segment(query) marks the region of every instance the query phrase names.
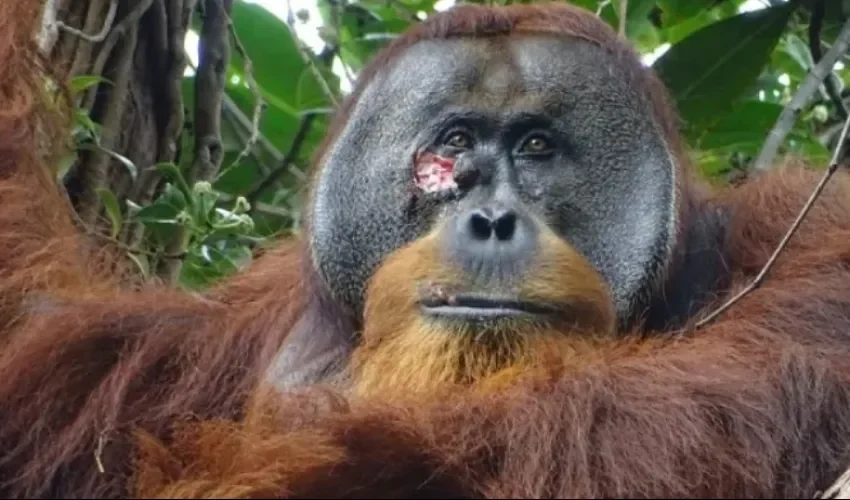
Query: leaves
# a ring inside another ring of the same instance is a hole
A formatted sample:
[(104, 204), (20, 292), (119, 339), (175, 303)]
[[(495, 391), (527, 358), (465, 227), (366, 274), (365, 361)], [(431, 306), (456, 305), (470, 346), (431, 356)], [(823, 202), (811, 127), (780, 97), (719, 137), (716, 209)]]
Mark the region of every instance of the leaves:
[(131, 160), (115, 151), (102, 147), (96, 142), (89, 143), (82, 143), (78, 145), (78, 149), (82, 149), (95, 150), (106, 154), (118, 162), (126, 168), (132, 179), (136, 180), (138, 173), (138, 169), (134, 163)]
[[(253, 74), (265, 98), (269, 103), (294, 116), (298, 115), (301, 109), (330, 105), (323, 93), (319, 83), (309, 69), (289, 28), (284, 21), (271, 14), (260, 5), (243, 1), (235, 1), (233, 7), (232, 19), (235, 29), (252, 63)], [(234, 52), (232, 62), (236, 74), (241, 74), (244, 62), (239, 54)], [(326, 79), (336, 79), (330, 71), (322, 71)], [(301, 78), (308, 80), (305, 84), (298, 84)]]
[(114, 239), (121, 229), (123, 222), (123, 217), (118, 199), (112, 191), (106, 188), (100, 188), (96, 190), (99, 197), (111, 222), (112, 229), (111, 231), (111, 235)]
[(675, 98), (680, 112), (688, 127), (703, 127), (718, 119), (734, 105), (757, 80), (784, 30), (796, 5), (791, 2), (769, 8), (741, 14), (712, 24), (695, 32), (671, 48), (655, 63), (654, 67)]
[(111, 81), (101, 76), (93, 75), (81, 75), (72, 78), (68, 84), (69, 91), (73, 94), (77, 94), (100, 83), (107, 83), (111, 84)]

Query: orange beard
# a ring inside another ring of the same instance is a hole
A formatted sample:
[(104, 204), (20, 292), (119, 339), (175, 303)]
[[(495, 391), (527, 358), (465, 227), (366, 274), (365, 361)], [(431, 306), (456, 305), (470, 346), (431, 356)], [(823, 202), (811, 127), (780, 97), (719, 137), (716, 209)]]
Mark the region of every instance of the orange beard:
[(504, 387), (525, 376), (572, 359), (615, 331), (615, 313), (605, 282), (587, 260), (573, 248), (544, 229), (534, 267), (524, 281), (510, 292), (521, 298), (563, 305), (563, 310), (572, 312), (568, 322), (555, 324), (549, 322), (520, 319), (495, 322), (483, 326), (427, 317), (419, 309), (417, 288), (424, 285), (470, 291), (470, 285), (459, 270), (449, 266), (438, 257), (437, 231), (399, 250), (389, 257), (371, 280), (365, 307), (363, 342), (353, 354), (349, 369), (355, 394), (366, 398), (397, 401), (409, 398), (437, 397), (462, 387), (486, 391)]

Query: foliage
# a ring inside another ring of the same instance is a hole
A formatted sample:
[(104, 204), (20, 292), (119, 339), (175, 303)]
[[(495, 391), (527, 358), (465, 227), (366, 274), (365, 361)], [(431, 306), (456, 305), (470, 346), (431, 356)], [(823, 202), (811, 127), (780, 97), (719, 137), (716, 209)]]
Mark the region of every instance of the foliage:
[[(132, 180), (151, 168), (163, 176), (155, 196), (141, 206), (109, 184), (98, 187), (102, 216), (108, 223), (103, 233), (118, 239), (127, 224), (142, 223), (146, 237), (129, 252), (145, 273), (155, 274), (155, 259), (182, 259), (181, 285), (197, 289), (250, 263), (253, 248), (285, 232), (299, 230), (299, 208), (311, 156), (325, 132), (329, 114), (363, 66), (388, 41), (435, 10), (435, 0), (319, 0), (314, 11), (290, 12), (289, 20), (277, 17), (258, 4), (234, 0), (230, 15), (233, 24), (232, 55), (227, 66), (221, 128), (223, 155), (221, 168), (212, 179), (193, 179), (192, 154), (183, 154), (173, 162), (137, 166), (120, 151), (111, 150), (99, 142), (101, 128), (80, 108), (74, 139), (80, 150), (98, 148), (112, 156), (111, 169), (124, 168)], [(624, 26), (627, 38), (645, 56), (671, 90), (682, 116), (682, 129), (705, 175), (724, 183), (744, 174), (782, 110), (813, 65), (810, 25), (819, 0), (628, 0)], [(782, 151), (826, 164), (829, 142), (841, 121), (841, 105), (822, 88), (809, 107), (802, 111)], [(850, 1), (827, 1), (818, 36), (826, 52), (850, 12)], [(619, 29), (618, 0), (573, 0)], [(112, 84), (99, 76), (82, 73), (70, 79), (73, 92)], [(194, 74), (186, 73), (181, 84), (188, 122), (193, 124)], [(292, 35), (295, 26), (300, 34), (314, 28), (326, 45), (314, 51)], [(832, 82), (844, 98), (848, 70), (839, 64)], [(189, 152), (194, 141), (192, 127), (186, 127), (179, 139)], [(190, 25), (197, 35), (204, 21), (197, 11)], [(175, 238), (180, 239), (180, 254), (166, 255)], [(259, 128), (253, 131), (253, 119), (261, 103)], [(59, 175), (64, 176), (76, 155), (60, 168)]]

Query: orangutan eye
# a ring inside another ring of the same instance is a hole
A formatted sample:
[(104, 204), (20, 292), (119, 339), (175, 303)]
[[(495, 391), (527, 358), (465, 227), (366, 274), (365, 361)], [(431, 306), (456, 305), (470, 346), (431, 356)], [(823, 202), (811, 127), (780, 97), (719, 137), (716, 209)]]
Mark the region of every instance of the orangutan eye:
[(472, 144), (472, 140), (469, 135), (464, 132), (457, 131), (450, 134), (445, 141), (445, 145), (455, 148), (462, 149), (469, 149)]
[(540, 135), (532, 135), (524, 142), (520, 149), (520, 153), (535, 154), (543, 154), (551, 152), (551, 143), (547, 137)]

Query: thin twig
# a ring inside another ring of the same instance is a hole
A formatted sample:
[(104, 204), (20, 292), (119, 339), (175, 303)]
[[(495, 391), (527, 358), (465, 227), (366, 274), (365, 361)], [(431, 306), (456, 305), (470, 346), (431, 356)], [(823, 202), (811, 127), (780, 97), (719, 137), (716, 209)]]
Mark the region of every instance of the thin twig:
[(290, 31), (293, 40), (297, 47), (302, 59), (309, 70), (317, 80), (323, 92), (330, 102), (335, 108), (339, 105), (336, 97), (330, 86), (322, 74), (312, 57), (309, 49), (299, 37), (295, 29), (295, 15), (292, 6), (291, 0), (287, 0), (287, 6), (288, 10), (287, 19), (287, 25)]
[[(812, 8), (812, 15), (808, 30), (810, 51), (814, 63), (819, 63), (823, 56), (821, 34), (826, 9), (825, 0), (816, 0)], [(835, 74), (830, 71), (824, 81), (827, 94), (833, 102), (840, 117), (843, 119), (848, 116), (848, 111), (841, 96), (840, 91), (836, 82), (837, 78)]]
[(249, 88), (254, 98), (254, 106), (249, 137), (244, 147), (234, 160), (228, 170), (238, 164), (256, 145), (260, 135), (260, 123), (263, 111), (266, 105), (259, 87), (253, 74), (253, 65), (249, 56), (236, 31), (232, 18), (227, 17), (229, 31), (236, 47), (236, 49), (243, 61), (243, 72)]
[(267, 176), (252, 190), (246, 196), (247, 201), (254, 207), (258, 199), (267, 188), (275, 183), (283, 174), (289, 170), (291, 164), (299, 154), (302, 146), (305, 140), (316, 115), (311, 112), (302, 116), (300, 125), (287, 153), (281, 161), (280, 165), (276, 168)]
[(826, 499), (850, 499), (850, 469), (848, 469), (822, 494), (817, 496), (817, 498)]
[(626, 36), (627, 13), (628, 11), (628, 0), (619, 0), (618, 5), (618, 9), (619, 27), (618, 31), (620, 35), (625, 38)]
[[(97, 75), (102, 74), (108, 60), (116, 44), (131, 27), (137, 26), (138, 22), (147, 12), (153, 6), (154, 0), (139, 0), (132, 10), (126, 14), (124, 18), (117, 24), (113, 28), (102, 45), (92, 68), (91, 73)], [(98, 86), (94, 86), (88, 90), (82, 106), (85, 109), (91, 109), (96, 98)]]
[[(250, 133), (253, 128), (252, 122), (240, 109), (230, 96), (225, 94), (223, 102), (223, 112), (242, 128)], [(263, 149), (273, 157), (276, 162), (283, 158), (283, 154), (274, 146), (267, 137), (260, 133), (258, 137), (257, 142)]]
[(787, 245), (790, 239), (795, 233), (826, 185), (829, 180), (839, 167), (841, 157), (850, 127), (850, 116), (845, 121), (844, 126), (838, 140), (828, 169), (791, 226), (767, 262), (750, 284), (703, 319), (696, 323), (695, 329), (701, 328), (727, 310), (743, 297), (760, 286), (775, 263), (778, 257)]
[[(227, 116), (233, 119), (233, 123), (239, 126), (251, 134), (255, 129), (253, 123), (245, 115), (229, 95), (225, 94), (223, 104), (223, 110)], [(257, 141), (265, 150), (274, 159), (275, 163), (285, 167), (289, 164), (289, 170), (301, 180), (306, 181), (306, 175), (296, 168), (292, 168), (291, 161), (284, 162), (284, 154), (275, 147), (259, 130)], [(336, 56), (338, 49), (337, 47), (328, 46), (318, 55), (318, 59), (327, 65)], [(278, 177), (287, 170), (284, 167), (279, 173), (271, 172), (269, 174)], [(302, 147), (299, 142), (293, 142), (293, 144), (298, 143), (298, 148)], [(305, 113), (304, 117), (309, 114), (320, 114), (319, 113)], [(300, 128), (296, 135), (300, 135)]]
[[(52, 28), (43, 24), (43, 28), (48, 30), (44, 41), (44, 45), (41, 46), (44, 51), (50, 51), (43, 54), (51, 56), (51, 60), (63, 62), (64, 71), (71, 71), (73, 63), (78, 55), (82, 52), (87, 52), (90, 59), (92, 44), (85, 44), (84, 50), (77, 51), (78, 46), (83, 43), (79, 38), (71, 36), (62, 37), (57, 25)], [(87, 5), (69, 0), (59, 0), (59, 5), (56, 11), (56, 16), (62, 15), (68, 23), (69, 20), (84, 20), (86, 17), (86, 9)], [(49, 39), (52, 35), (56, 35), (57, 39), (54, 43)], [(41, 21), (49, 23), (52, 19), (46, 18)], [(76, 73), (66, 73), (70, 76), (78, 75)]]
[(106, 437), (106, 429), (99, 434), (95, 451), (94, 456), (96, 465), (99, 473), (104, 474), (105, 472), (105, 468), (102, 459), (103, 452), (105, 445)]
[(836, 62), (845, 54), (850, 46), (850, 19), (848, 19), (843, 26), (832, 47), (822, 59), (811, 70), (797, 92), (785, 107), (769, 135), (752, 168), (759, 170), (765, 170), (771, 167), (777, 154), (787, 135), (793, 127), (796, 119), (825, 79), (832, 71)]
[[(73, 36), (68, 36), (64, 38), (68, 46), (73, 48), (72, 54), (73, 54), (69, 75), (74, 76), (85, 74), (100, 74), (100, 72), (94, 72), (90, 71), (90, 66), (93, 55), (95, 44), (87, 43), (79, 37)], [(82, 22), (81, 29), (87, 32), (92, 32), (103, 25), (104, 17), (104, 13), (108, 8), (108, 2), (111, 0), (91, 0), (82, 11), (85, 12), (85, 20)], [(84, 4), (87, 2), (74, 2), (78, 4)]]
[[(225, 123), (229, 127), (239, 144), (247, 144), (252, 126), (249, 120), (246, 119), (247, 126), (245, 126), (232, 114), (227, 111), (227, 107), (223, 105), (222, 114), (222, 129), (224, 134)], [(261, 141), (257, 140), (257, 147), (248, 150), (247, 157), (253, 160), (256, 164), (260, 172), (263, 176), (267, 175), (271, 170), (259, 153), (258, 149), (262, 149), (259, 145)], [(278, 160), (273, 157), (272, 162), (276, 164)], [(216, 181), (222, 178), (221, 173)]]
[(185, 50), (185, 37), (189, 28), (191, 13), (196, 0), (189, 0), (185, 3), (172, 0), (162, 0), (165, 11), (167, 42), (165, 48), (169, 56), (169, 63), (163, 88), (169, 108), (168, 119), (162, 133), (160, 150), (157, 156), (157, 162), (170, 162), (175, 160), (178, 149), (178, 145), (185, 123), (184, 102), (182, 88), (183, 76), (189, 59)]
[(50, 54), (59, 36), (58, 18), (59, 4), (59, 0), (46, 0), (42, 15), (42, 28), (39, 34), (38, 40), (41, 53), (46, 56)]
[(117, 12), (118, 0), (111, 0), (105, 21), (100, 32), (94, 35), (89, 35), (82, 31), (73, 27), (69, 26), (60, 20), (54, 19), (56, 24), (56, 28), (63, 30), (91, 43), (98, 43), (103, 41), (109, 32), (113, 24)]

